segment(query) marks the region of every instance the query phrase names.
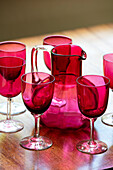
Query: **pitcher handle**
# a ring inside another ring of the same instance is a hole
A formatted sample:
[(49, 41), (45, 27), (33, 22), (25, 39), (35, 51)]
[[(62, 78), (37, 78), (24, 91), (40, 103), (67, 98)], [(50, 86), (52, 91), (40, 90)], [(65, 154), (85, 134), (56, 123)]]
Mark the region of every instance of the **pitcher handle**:
[(49, 53), (51, 57), (51, 51), (54, 47), (50, 45), (39, 45), (34, 47), (33, 46), (31, 53), (31, 72), (38, 72), (37, 61), (38, 52), (39, 50), (44, 51), (50, 52)]

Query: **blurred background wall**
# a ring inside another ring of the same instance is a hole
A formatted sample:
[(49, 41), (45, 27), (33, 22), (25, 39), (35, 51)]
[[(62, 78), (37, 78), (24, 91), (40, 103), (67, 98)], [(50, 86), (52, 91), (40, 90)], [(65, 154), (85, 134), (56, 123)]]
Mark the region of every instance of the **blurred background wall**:
[(113, 22), (113, 0), (0, 0), (0, 41), (13, 39), (25, 37), (32, 36), (49, 33), (49, 34), (52, 33), (60, 31), (67, 30), (84, 27), (95, 25), (104, 24)]

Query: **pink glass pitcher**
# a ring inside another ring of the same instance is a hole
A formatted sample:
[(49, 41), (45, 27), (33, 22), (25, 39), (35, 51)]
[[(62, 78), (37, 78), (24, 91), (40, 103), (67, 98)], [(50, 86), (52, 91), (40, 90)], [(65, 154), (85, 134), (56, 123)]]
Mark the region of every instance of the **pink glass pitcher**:
[[(51, 51), (51, 65), (52, 65), (51, 69), (51, 73), (54, 75), (55, 79), (55, 85), (53, 99), (51, 104), (48, 110), (41, 116), (41, 120), (46, 126), (51, 127), (56, 127), (61, 129), (72, 128), (76, 128), (76, 129), (80, 128), (83, 124), (87, 122), (87, 118), (83, 117), (78, 107), (77, 97), (76, 82), (76, 78), (82, 75), (82, 60), (85, 60), (87, 56), (85, 51), (80, 47), (79, 46), (70, 44), (71, 45), (63, 45), (55, 46), (54, 49), (51, 45), (50, 47)], [(38, 47), (32, 49), (31, 61), (31, 65), (32, 71), (37, 71), (37, 54), (40, 49), (44, 51), (49, 50), (46, 48), (49, 48), (47, 44), (43, 46), (36, 46)]]

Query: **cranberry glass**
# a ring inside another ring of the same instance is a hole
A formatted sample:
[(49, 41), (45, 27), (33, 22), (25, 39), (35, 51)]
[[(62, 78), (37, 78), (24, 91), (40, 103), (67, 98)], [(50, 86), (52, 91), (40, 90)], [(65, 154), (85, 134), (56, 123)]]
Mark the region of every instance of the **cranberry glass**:
[[(15, 56), (23, 59), (26, 60), (26, 47), (23, 43), (15, 41), (3, 41), (5, 42), (0, 42), (0, 57), (9, 56)], [(12, 101), (11, 114), (13, 115), (17, 115), (21, 113), (25, 112), (25, 108), (23, 104), (21, 103)], [(6, 116), (7, 112), (7, 102), (3, 102), (5, 103), (1, 103), (0, 106), (0, 113), (5, 114)]]
[(85, 51), (80, 47), (76, 45), (60, 45), (53, 48), (52, 51), (51, 59), (52, 63), (52, 73), (55, 77), (55, 87), (54, 94), (51, 105), (44, 115), (41, 116), (41, 119), (44, 124), (49, 127), (56, 127), (62, 129), (71, 128), (75, 128), (77, 129), (87, 122), (87, 118), (83, 117), (78, 107), (76, 87), (76, 78), (77, 78), (82, 75), (82, 60), (85, 60), (87, 56), (86, 55)]
[(25, 72), (25, 60), (21, 58), (12, 56), (13, 57), (7, 57), (3, 56), (5, 57), (0, 57), (0, 94), (5, 97), (7, 97), (7, 116), (6, 120), (4, 120), (0, 121), (0, 132), (5, 132), (9, 133), (16, 132), (22, 130), (24, 126), (22, 125), (24, 124), (19, 121), (13, 120), (11, 118), (11, 102), (12, 98), (20, 94), (21, 90), (21, 77)]
[[(72, 44), (72, 39), (66, 36), (60, 35), (50, 35), (52, 36), (48, 36), (43, 39), (43, 45), (50, 45), (54, 47), (58, 45)], [(49, 70), (51, 70), (51, 60), (50, 53), (48, 51), (44, 51), (44, 59), (45, 63)]]
[(25, 138), (21, 140), (20, 145), (25, 148), (27, 149), (34, 150), (41, 150), (46, 149), (52, 146), (52, 141), (46, 137), (42, 136), (39, 135), (39, 131), (40, 117), (49, 107), (51, 103), (53, 95), (54, 89), (54, 76), (50, 75), (46, 73), (40, 72), (31, 72), (33, 73), (28, 73), (23, 75), (21, 79), (22, 81), (22, 95), (23, 101), (27, 109), (31, 112), (35, 119), (35, 129), (34, 136), (25, 137)]
[[(103, 67), (104, 75), (110, 79), (110, 87), (112, 90), (113, 92), (113, 53), (109, 53), (111, 54), (107, 54), (103, 56)], [(101, 119), (103, 123), (105, 123), (107, 125), (113, 126), (113, 113), (108, 113), (104, 115), (103, 115)]]
[(107, 149), (107, 145), (103, 142), (98, 140), (94, 140), (94, 119), (97, 118), (102, 115), (105, 111), (107, 107), (109, 93), (109, 89), (110, 81), (107, 77), (96, 75), (85, 75), (87, 76), (82, 76), (78, 78), (77, 79), (77, 89), (78, 105), (80, 110), (83, 115), (89, 118), (90, 118), (90, 125), (91, 131), (90, 136), (90, 140), (88, 140), (80, 141), (77, 145), (77, 149), (82, 152), (90, 154), (98, 154), (106, 151)]
[(60, 84), (65, 85), (66, 83), (65, 79), (67, 76), (68, 75), (75, 75), (76, 78), (82, 75), (82, 60), (85, 59), (86, 59), (86, 54), (82, 49), (82, 48), (76, 45), (61, 45), (54, 47), (52, 50), (51, 58), (52, 64), (52, 73), (55, 77), (55, 91), (54, 96), (52, 101), (52, 105), (54, 106), (63, 107), (65, 104), (66, 106), (66, 100), (62, 98), (63, 92), (65, 91), (65, 87), (64, 89), (60, 87)]

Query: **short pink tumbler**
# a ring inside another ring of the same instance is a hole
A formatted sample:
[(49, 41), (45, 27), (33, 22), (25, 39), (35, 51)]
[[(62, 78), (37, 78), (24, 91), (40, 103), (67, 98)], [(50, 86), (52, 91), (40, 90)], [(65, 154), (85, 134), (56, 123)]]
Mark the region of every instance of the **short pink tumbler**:
[[(72, 39), (66, 36), (62, 35), (50, 35), (52, 36), (48, 36), (43, 39), (43, 45), (50, 45), (54, 47), (58, 45), (72, 44)], [(49, 70), (51, 70), (51, 59), (50, 55), (48, 51), (44, 51), (44, 60), (46, 65)]]

